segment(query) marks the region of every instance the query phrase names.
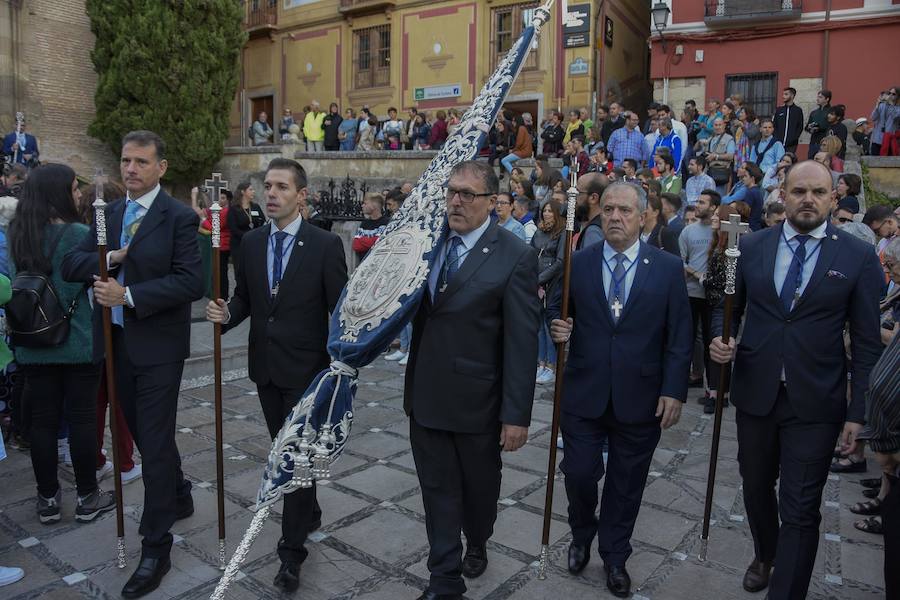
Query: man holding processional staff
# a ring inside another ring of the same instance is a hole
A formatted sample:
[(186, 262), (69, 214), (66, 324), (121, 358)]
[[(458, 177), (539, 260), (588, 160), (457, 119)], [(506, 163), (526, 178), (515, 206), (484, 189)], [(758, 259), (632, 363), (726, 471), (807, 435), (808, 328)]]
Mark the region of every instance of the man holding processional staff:
[(63, 278), (93, 285), (95, 303), (94, 318), (94, 362), (102, 362), (105, 348), (101, 320), (101, 307), (112, 308), (112, 350), (115, 368), (115, 386), (125, 417), (143, 459), (145, 494), (140, 530), (143, 537), (140, 563), (121, 593), (126, 598), (139, 598), (156, 589), (171, 566), (169, 556), (173, 540), (170, 530), (175, 521), (193, 515), (191, 485), (184, 477), (175, 438), (177, 403), (184, 361), (189, 356), (191, 303), (201, 298), (204, 291), (201, 260), (196, 237), (198, 217), (192, 210), (162, 190), (159, 183), (167, 168), (164, 141), (151, 131), (134, 131), (123, 137), (120, 166), (127, 197), (110, 203), (106, 212), (110, 279), (102, 282), (98, 274), (97, 238), (89, 236), (64, 258)]

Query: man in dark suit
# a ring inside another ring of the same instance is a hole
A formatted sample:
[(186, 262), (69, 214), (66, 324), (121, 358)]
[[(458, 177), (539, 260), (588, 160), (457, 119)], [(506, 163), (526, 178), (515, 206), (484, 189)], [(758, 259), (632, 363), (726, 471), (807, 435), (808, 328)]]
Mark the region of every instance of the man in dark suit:
[(196, 237), (199, 219), (191, 209), (162, 190), (159, 183), (167, 168), (163, 139), (150, 131), (135, 131), (124, 136), (120, 167), (128, 197), (112, 202), (107, 209), (108, 255), (111, 277), (107, 282), (99, 282), (96, 236), (90, 235), (63, 260), (63, 275), (66, 280), (93, 283), (95, 304), (94, 319), (94, 362), (103, 361), (104, 343), (100, 306), (112, 307), (112, 335), (117, 394), (125, 417), (143, 459), (144, 503), (140, 532), (143, 537), (141, 562), (121, 592), (125, 598), (137, 598), (154, 590), (171, 566), (169, 556), (173, 538), (169, 530), (175, 521), (193, 514), (190, 483), (184, 479), (175, 438), (177, 402), (184, 361), (190, 353), (191, 302), (203, 296), (202, 264)]
[[(468, 161), (453, 167), (446, 192), (449, 230), (428, 279), (428, 288), (414, 320), (410, 357), (406, 373), (404, 407), (410, 418), (410, 440), (422, 491), (430, 551), (428, 566), (431, 573), (429, 587), (419, 600), (459, 599), (466, 590), (461, 574), (471, 578), (480, 576), (487, 566), (486, 543), (493, 531), (500, 485), (501, 450), (515, 451), (526, 442), (534, 394), (539, 308), (537, 295), (538, 261), (533, 249), (489, 219), (500, 184), (492, 169), (484, 163)], [(463, 561), (460, 531), (464, 532), (469, 544)]]
[[(639, 185), (615, 182), (605, 189), (601, 201), (605, 242), (576, 253), (573, 257), (568, 321), (561, 320), (561, 289), (556, 293), (548, 312), (553, 340), (558, 344), (571, 340), (561, 407), (561, 426), (566, 454), (560, 466), (564, 474), (573, 540), (569, 548), (568, 568), (574, 575), (582, 571), (589, 561), (591, 544), (595, 534), (607, 574), (606, 585), (616, 597), (628, 597), (631, 583), (625, 564), (632, 551), (630, 543), (653, 453), (662, 431), (678, 422), (687, 391), (692, 342), (690, 309), (680, 258), (639, 241), (647, 198)], [(606, 474), (598, 520), (598, 482)], [(602, 444), (608, 439), (608, 461), (604, 468)]]
[[(238, 325), (249, 316), (251, 320), (249, 343), (249, 377), (257, 386), (259, 398), (270, 435), (274, 438), (290, 413), (317, 374), (330, 364), (327, 348), (329, 314), (334, 310), (347, 279), (344, 249), (339, 236), (314, 226), (300, 216), (307, 199), (307, 176), (301, 165), (290, 159), (276, 159), (270, 162), (265, 176), (266, 212), (271, 221), (269, 225), (252, 230), (244, 235), (234, 296), (228, 304), (222, 299), (207, 304), (208, 321), (223, 323), (223, 332)], [(298, 588), (300, 566), (309, 553), (304, 547), (307, 534), (319, 527), (321, 514), (314, 487), (285, 494), (281, 538), (278, 543), (278, 554), (282, 563), (273, 584), (284, 592), (293, 592)]]
[[(733, 331), (737, 331), (742, 315), (746, 321), (736, 353), (733, 337), (727, 345), (721, 340), (722, 308), (714, 311), (711, 358), (720, 364), (735, 359), (730, 397), (737, 410), (738, 460), (743, 481), (744, 499), (756, 554), (743, 579), (743, 588), (752, 592), (769, 587), (768, 597), (773, 600), (805, 598), (814, 564), (821, 516), (819, 508), (838, 434), (847, 453), (856, 449), (855, 435), (863, 428), (869, 373), (881, 352), (878, 299), (885, 280), (873, 247), (831, 226), (827, 218), (833, 204), (831, 171), (815, 161), (805, 161), (792, 166), (785, 179), (785, 223), (742, 237), (737, 272)], [(842, 332), (850, 322), (850, 402), (847, 406), (848, 371)], [(774, 494), (777, 479), (779, 499)]]

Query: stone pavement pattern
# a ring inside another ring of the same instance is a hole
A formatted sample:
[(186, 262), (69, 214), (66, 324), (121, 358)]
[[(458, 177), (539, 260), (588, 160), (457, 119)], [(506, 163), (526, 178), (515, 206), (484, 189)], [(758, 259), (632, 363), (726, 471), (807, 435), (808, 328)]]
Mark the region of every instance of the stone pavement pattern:
[[(408, 440), (408, 424), (402, 410), (402, 368), (380, 359), (361, 373), (352, 438), (331, 479), (317, 489), (324, 513), (322, 530), (311, 535), (309, 560), (303, 564), (298, 599), (412, 600), (427, 586), (427, 544), (421, 498)], [(695, 400), (698, 390), (694, 389), (678, 426), (663, 433), (651, 470), (633, 542), (634, 553), (628, 563), (636, 598), (659, 600), (759, 598), (740, 589), (741, 576), (752, 558), (752, 542), (744, 514), (737, 462), (733, 408), (725, 412), (709, 559), (705, 564), (697, 559), (712, 423)], [(115, 568), (115, 515), (109, 512), (91, 525), (74, 523), (74, 479), (70, 469), (59, 469), (63, 495), (63, 522), (53, 526), (41, 526), (34, 511), (35, 488), (28, 455), (10, 449), (9, 459), (0, 463), (0, 565), (21, 566), (28, 572), (24, 580), (0, 590), (0, 597), (11, 600), (88, 598), (114, 599), (137, 562), (140, 550), (138, 527), (144, 492), (142, 483), (128, 484), (124, 490), (129, 568)], [(537, 580), (535, 562), (539, 547), (551, 414), (552, 387), (537, 388), (530, 442), (518, 452), (506, 455), (495, 533), (488, 546), (489, 566), (483, 577), (470, 582), (466, 598), (496, 600), (608, 598), (601, 562), (595, 552), (583, 575), (574, 578), (566, 571), (566, 553), (570, 538), (565, 518), (566, 498), (558, 473), (551, 536), (553, 565), (545, 582)], [(194, 483), (195, 514), (174, 526), (173, 568), (158, 591), (147, 598), (206, 599), (217, 582), (213, 389), (208, 380), (186, 382), (179, 405), (177, 439), (186, 476)], [(809, 598), (882, 599), (882, 538), (856, 531), (847, 506), (862, 499), (858, 476), (830, 476), (825, 492), (821, 540)], [(235, 379), (224, 386), (226, 505), (229, 556), (247, 527), (269, 444), (253, 384), (239, 372), (231, 372)], [(227, 596), (231, 600), (283, 597), (270, 585), (279, 565), (274, 546), (280, 534), (280, 513), (274, 511)]]

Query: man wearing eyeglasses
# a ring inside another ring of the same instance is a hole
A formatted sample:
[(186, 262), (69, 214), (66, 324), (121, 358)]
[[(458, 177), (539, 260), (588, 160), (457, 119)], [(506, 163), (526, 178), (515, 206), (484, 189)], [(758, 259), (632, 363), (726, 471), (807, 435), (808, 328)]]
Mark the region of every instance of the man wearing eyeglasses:
[(837, 226), (854, 221), (854, 217), (853, 213), (849, 210), (845, 208), (838, 208), (833, 211), (831, 219), (833, 225)]
[[(446, 197), (449, 230), (434, 251), (436, 258), (429, 274), (425, 296), (413, 321), (413, 332), (405, 383), (404, 408), (410, 419), (410, 440), (420, 483), (430, 550), (428, 561), (431, 581), (419, 600), (460, 599), (467, 589), (462, 577), (476, 578), (487, 568), (486, 543), (493, 531), (500, 485), (501, 451), (517, 451), (527, 440), (534, 394), (539, 315), (537, 257), (533, 249), (489, 218), (500, 187), (496, 174), (487, 164), (468, 160), (454, 167), (449, 178)], [(466, 534), (467, 546), (464, 559), (460, 531)]]

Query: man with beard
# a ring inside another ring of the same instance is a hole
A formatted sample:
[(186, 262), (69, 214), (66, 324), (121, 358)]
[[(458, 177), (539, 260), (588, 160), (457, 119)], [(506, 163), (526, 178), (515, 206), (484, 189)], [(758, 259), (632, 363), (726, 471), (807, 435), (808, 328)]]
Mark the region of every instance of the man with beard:
[[(569, 505), (568, 514), (573, 537), (568, 554), (568, 571), (579, 574), (589, 562), (593, 538), (598, 537), (598, 551), (605, 564), (607, 588), (617, 597), (629, 597), (632, 585), (625, 564), (632, 551), (630, 543), (652, 457), (663, 430), (678, 422), (687, 391), (692, 342), (689, 303), (679, 258), (642, 242), (639, 237), (648, 200), (642, 188), (633, 184), (611, 183), (601, 196), (605, 241), (573, 255), (568, 321), (558, 319), (562, 308), (561, 290), (557, 291), (548, 311), (554, 343), (571, 342), (561, 406), (561, 427), (566, 455), (561, 463)], [(598, 483), (605, 474), (603, 496), (598, 519)], [(604, 465), (602, 446), (608, 440), (608, 462)]]
[[(500, 183), (492, 168), (483, 162), (467, 161), (455, 165), (450, 174), (446, 194), (448, 226), (444, 241), (434, 250), (437, 254), (420, 307), (413, 320), (413, 334), (405, 382), (404, 408), (410, 419), (410, 441), (421, 489), (430, 551), (427, 563), (430, 574), (429, 587), (418, 600), (460, 600), (467, 589), (462, 577), (476, 578), (483, 574), (488, 564), (486, 544), (493, 532), (500, 487), (501, 451), (514, 452), (527, 442), (535, 385), (534, 367), (538, 352), (538, 261), (535, 251), (490, 218)], [(467, 548), (463, 559), (460, 532), (465, 532)]]
[[(714, 338), (710, 346), (711, 360), (723, 364), (735, 359), (730, 398), (737, 410), (738, 461), (743, 482), (744, 500), (756, 555), (743, 577), (743, 587), (752, 593), (768, 587), (768, 599), (785, 600), (806, 597), (818, 545), (822, 494), (839, 434), (843, 453), (853, 452), (865, 417), (865, 401), (870, 372), (881, 351), (878, 299), (885, 279), (872, 247), (835, 227), (826, 220), (833, 203), (831, 174), (826, 167), (811, 160), (792, 165), (784, 179), (786, 222), (741, 238), (732, 331), (739, 331), (742, 316), (747, 320), (736, 352), (734, 339)], [(848, 372), (843, 333), (848, 321), (850, 334), (850, 401), (848, 406)], [(723, 316), (720, 307), (713, 314), (713, 331), (721, 336)]]

